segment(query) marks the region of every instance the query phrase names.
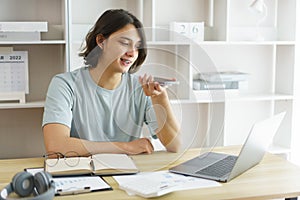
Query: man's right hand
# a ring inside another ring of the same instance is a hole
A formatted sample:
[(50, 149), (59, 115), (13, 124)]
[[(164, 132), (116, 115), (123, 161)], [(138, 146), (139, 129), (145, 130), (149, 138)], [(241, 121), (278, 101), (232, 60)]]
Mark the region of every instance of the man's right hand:
[(151, 142), (148, 138), (139, 138), (139, 139), (125, 143), (124, 148), (123, 148), (126, 154), (132, 154), (132, 155), (144, 153), (151, 154), (154, 150), (154, 148)]

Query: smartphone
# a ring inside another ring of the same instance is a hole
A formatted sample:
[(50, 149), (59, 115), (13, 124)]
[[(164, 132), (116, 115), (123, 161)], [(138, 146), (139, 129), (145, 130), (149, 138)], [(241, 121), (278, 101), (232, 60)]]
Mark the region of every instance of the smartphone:
[(161, 86), (165, 86), (178, 85), (179, 83), (179, 81), (167, 78), (158, 77), (154, 77), (154, 81), (159, 83)]

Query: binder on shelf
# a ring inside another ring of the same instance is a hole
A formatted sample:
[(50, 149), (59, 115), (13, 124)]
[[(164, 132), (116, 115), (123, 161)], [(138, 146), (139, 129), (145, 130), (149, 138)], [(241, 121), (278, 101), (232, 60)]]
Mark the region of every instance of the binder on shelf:
[(2, 21), (1, 23), (0, 21), (0, 32), (47, 32), (48, 30), (48, 23), (46, 22), (28, 22), (30, 21), (24, 22), (6, 22)]

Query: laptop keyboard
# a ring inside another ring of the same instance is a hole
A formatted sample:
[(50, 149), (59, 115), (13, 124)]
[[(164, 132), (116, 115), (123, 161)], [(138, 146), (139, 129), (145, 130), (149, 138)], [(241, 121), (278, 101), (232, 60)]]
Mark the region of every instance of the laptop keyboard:
[(209, 176), (222, 177), (231, 171), (236, 161), (237, 157), (235, 156), (228, 156), (223, 159), (207, 167), (196, 172), (196, 174), (208, 175)]

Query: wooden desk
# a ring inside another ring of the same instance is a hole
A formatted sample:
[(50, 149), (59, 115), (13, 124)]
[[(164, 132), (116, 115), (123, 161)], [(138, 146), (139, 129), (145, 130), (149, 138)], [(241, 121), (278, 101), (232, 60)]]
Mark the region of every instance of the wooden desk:
[[(263, 199), (286, 198), (300, 196), (300, 168), (279, 157), (269, 154), (267, 154), (261, 163), (238, 177), (227, 183), (222, 184), (220, 187), (208, 188), (174, 192), (158, 198), (161, 199), (168, 199), (172, 200), (179, 199), (205, 199), (209, 200), (230, 199)], [(131, 156), (141, 171), (165, 170), (186, 160), (194, 157), (201, 153), (201, 149), (193, 149), (183, 153), (156, 152), (151, 155), (143, 155)], [(8, 184), (16, 173), (26, 168), (39, 167), (43, 166), (43, 158), (30, 158), (28, 159), (14, 159), (0, 160), (0, 188), (2, 188)], [(87, 200), (98, 199), (143, 199), (137, 196), (128, 196), (124, 191), (119, 189), (117, 184), (112, 177), (105, 177), (105, 180), (113, 187), (112, 191), (95, 192), (84, 194), (56, 197), (55, 199), (83, 199)], [(227, 147), (225, 148), (217, 148), (213, 151), (235, 154), (239, 153), (239, 148), (235, 147)]]

